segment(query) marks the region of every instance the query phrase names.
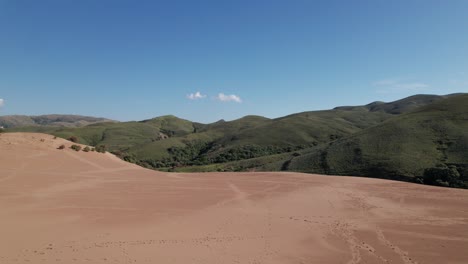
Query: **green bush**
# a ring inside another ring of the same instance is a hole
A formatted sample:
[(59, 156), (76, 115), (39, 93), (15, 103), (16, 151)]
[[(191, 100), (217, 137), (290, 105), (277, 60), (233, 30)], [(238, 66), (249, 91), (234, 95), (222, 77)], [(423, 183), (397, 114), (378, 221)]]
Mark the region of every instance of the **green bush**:
[(87, 146), (82, 150), (85, 152), (89, 152), (91, 149)]
[(81, 150), (81, 146), (77, 145), (72, 145), (70, 148), (76, 151), (80, 151)]
[(79, 140), (78, 139), (76, 136), (72, 136), (67, 139), (70, 141), (76, 143), (78, 143)]
[(105, 153), (106, 151), (106, 146), (104, 145), (100, 145), (95, 147), (95, 151), (102, 153)]
[(464, 182), (460, 179), (460, 175), (455, 166), (446, 167), (444, 166), (437, 166), (439, 167), (429, 168), (424, 171), (423, 180), (424, 184), (435, 185), (439, 186), (452, 187), (464, 187)]
[[(115, 155), (119, 158), (131, 163), (135, 163), (139, 162), (139, 161), (134, 153), (130, 154), (127, 153), (123, 151), (119, 150), (115, 151), (110, 152)], [(154, 166), (153, 165), (149, 165), (150, 168), (154, 168)]]

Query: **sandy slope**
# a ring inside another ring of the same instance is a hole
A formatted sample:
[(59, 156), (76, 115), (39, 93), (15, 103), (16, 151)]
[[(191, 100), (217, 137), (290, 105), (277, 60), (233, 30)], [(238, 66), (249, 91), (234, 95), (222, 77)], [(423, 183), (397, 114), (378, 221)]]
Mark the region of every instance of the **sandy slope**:
[(294, 173), (236, 173), (168, 174), (151, 171), (124, 162), (109, 154), (76, 152), (69, 149), (61, 150), (55, 149), (61, 144), (71, 145), (71, 143), (42, 134), (0, 134), (0, 263), (282, 263), (468, 263), (468, 191), (432, 187), (373, 179), (323, 176)]

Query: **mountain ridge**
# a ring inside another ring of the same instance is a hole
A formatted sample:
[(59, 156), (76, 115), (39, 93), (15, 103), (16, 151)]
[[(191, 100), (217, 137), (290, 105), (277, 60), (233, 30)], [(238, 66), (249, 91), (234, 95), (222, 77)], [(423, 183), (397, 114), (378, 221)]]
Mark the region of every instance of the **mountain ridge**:
[[(327, 174), (351, 175), (421, 181), (426, 169), (438, 166), (455, 166), (464, 180), (465, 170), (465, 161), (455, 163), (440, 158), (441, 149), (453, 150), (456, 145), (465, 146), (464, 128), (468, 122), (449, 123), (437, 118), (440, 114), (448, 120), (460, 115), (468, 115), (468, 94), (453, 94), (444, 96), (430, 95), (415, 95), (392, 102), (375, 102), (362, 106), (342, 107), (326, 110), (301, 112), (273, 119), (251, 115), (234, 120), (207, 124), (197, 123), (170, 115), (139, 121), (112, 123), (99, 123), (77, 128), (38, 126), (7, 129), (7, 131), (24, 131), (48, 133), (64, 138), (76, 137), (81, 143), (95, 146), (104, 145), (121, 158), (148, 168), (175, 171), (205, 171), (286, 170)], [(432, 127), (424, 126), (420, 124), (426, 115), (431, 123), (431, 116), (438, 120), (439, 130), (449, 133), (443, 138), (436, 138)], [(373, 146), (379, 146), (393, 140), (397, 140), (380, 151), (374, 151)], [(468, 156), (468, 151), (461, 146), (457, 151)], [(455, 184), (463, 185), (463, 181)]]
[(26, 126), (50, 126), (73, 127), (80, 127), (92, 124), (104, 122), (117, 122), (117, 121), (105, 118), (99, 117), (84, 116), (80, 115), (58, 114), (49, 114), (47, 115), (10, 115), (0, 116), (0, 126), (6, 128), (10, 128)]

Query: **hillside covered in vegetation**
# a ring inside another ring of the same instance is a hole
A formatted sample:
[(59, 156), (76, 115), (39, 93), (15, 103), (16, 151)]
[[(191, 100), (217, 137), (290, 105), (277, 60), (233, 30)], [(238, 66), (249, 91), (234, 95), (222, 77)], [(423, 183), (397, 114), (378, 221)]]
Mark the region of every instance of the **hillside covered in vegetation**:
[(453, 94), (448, 96), (416, 95), (389, 103), (375, 102), (362, 106), (349, 106), (337, 107), (331, 110), (305, 112), (274, 119), (257, 116), (248, 116), (232, 121), (220, 121), (210, 124), (197, 123), (171, 116), (164, 116), (138, 122), (111, 122), (97, 123), (77, 128), (46, 126), (27, 126), (12, 128), (6, 131), (25, 131), (49, 133), (64, 138), (75, 137), (80, 143), (96, 146), (104, 146), (123, 159), (149, 168), (173, 171), (234, 171), (257, 170), (286, 170), (338, 175), (353, 175), (394, 179), (446, 186), (465, 187), (468, 179), (468, 94)]
[(76, 115), (62, 115), (54, 114), (52, 115), (29, 116), (23, 115), (14, 115), (0, 116), (0, 127), (9, 128), (21, 127), (30, 126), (46, 126), (69, 127), (81, 127), (92, 124), (106, 122), (117, 122), (109, 119), (93, 117)]

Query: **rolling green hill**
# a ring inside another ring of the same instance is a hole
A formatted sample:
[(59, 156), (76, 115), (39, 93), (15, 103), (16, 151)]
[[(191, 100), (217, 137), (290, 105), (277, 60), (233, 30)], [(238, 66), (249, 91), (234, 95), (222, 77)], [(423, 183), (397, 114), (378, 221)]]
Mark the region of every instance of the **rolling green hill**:
[(364, 106), (347, 106), (337, 107), (334, 109), (349, 110), (353, 110), (359, 109), (372, 112), (383, 112), (391, 114), (400, 114), (409, 112), (423, 106), (448, 98), (459, 95), (461, 94), (451, 94), (443, 96), (433, 95), (416, 95), (405, 98), (392, 102), (387, 103), (378, 101), (369, 104)]
[(14, 115), (10, 115), (8, 116), (0, 116), (0, 127), (9, 128), (29, 126), (49, 126), (72, 127), (81, 127), (92, 124), (96, 123), (105, 122), (116, 122), (109, 119), (75, 115), (46, 115), (36, 116)]
[(318, 149), (311, 150), (305, 154), (293, 159), (290, 163), (288, 169), (296, 171), (313, 172), (340, 175), (356, 175), (374, 177), (409, 180), (416, 177), (420, 180), (427, 170), (433, 168), (455, 168), (460, 175), (462, 181), (468, 181), (468, 95), (464, 94), (450, 97), (418, 108), (411, 112), (395, 117), (375, 126), (363, 130), (345, 138), (337, 140)]
[(106, 145), (109, 150), (115, 152), (129, 160), (137, 161), (148, 167), (154, 168), (219, 163), (288, 152), (322, 144), (354, 133), (362, 129), (376, 124), (392, 116), (388, 114), (377, 112), (367, 113), (363, 116), (361, 111), (328, 110), (324, 111), (306, 112), (276, 119), (272, 119), (256, 116), (248, 116), (228, 122), (222, 121), (210, 124), (195, 123), (172, 116), (165, 116), (139, 122), (99, 123), (80, 128), (50, 127), (25, 127), (9, 129), (9, 131), (35, 131), (49, 133), (65, 138), (76, 136), (81, 143), (92, 145)]
[[(29, 131), (49, 133), (64, 138), (77, 137), (80, 142), (94, 146), (103, 145), (123, 159), (146, 167), (164, 170), (187, 171), (285, 170), (344, 175), (354, 175), (417, 181), (424, 182), (424, 176), (430, 168), (460, 173), (463, 178), (466, 173), (468, 150), (467, 94), (454, 94), (445, 96), (427, 95), (416, 95), (393, 102), (376, 102), (362, 106), (351, 106), (337, 107), (331, 110), (305, 112), (274, 119), (257, 116), (248, 116), (232, 121), (220, 121), (209, 124), (201, 124), (171, 116), (164, 116), (138, 122), (99, 123), (77, 128), (44, 126), (31, 126), (7, 129), (9, 131)], [(446, 181), (430, 182), (426, 178), (426, 183), (444, 185), (451, 185)]]

